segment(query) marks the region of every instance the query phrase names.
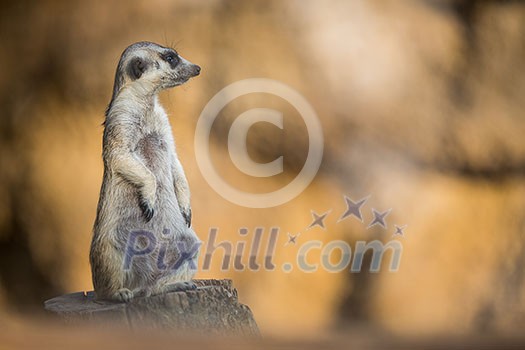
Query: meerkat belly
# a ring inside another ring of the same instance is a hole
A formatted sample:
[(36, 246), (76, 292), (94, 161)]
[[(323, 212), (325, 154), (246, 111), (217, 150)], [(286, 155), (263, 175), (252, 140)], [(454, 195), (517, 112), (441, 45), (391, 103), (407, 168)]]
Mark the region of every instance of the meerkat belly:
[(119, 193), (114, 196), (121, 199), (118, 204), (119, 220), (117, 224), (117, 235), (118, 239), (116, 244), (120, 250), (125, 251), (129, 248), (129, 240), (135, 237), (132, 232), (148, 232), (148, 244), (152, 245), (152, 250), (150, 254), (135, 257), (129, 269), (125, 271), (124, 285), (132, 289), (147, 285), (153, 285), (155, 281), (167, 272), (158, 268), (160, 252), (164, 248), (166, 256), (161, 259), (167, 263), (177, 258), (178, 241), (189, 239), (185, 236), (192, 236), (193, 232), (186, 229), (175, 192), (171, 163), (173, 158), (172, 151), (161, 134), (153, 132), (143, 136), (137, 143), (135, 154), (154, 175), (156, 180), (156, 200), (154, 206), (155, 213), (151, 221), (146, 222), (139, 206), (139, 199), (137, 195), (137, 189), (131, 184), (116, 178), (120, 184), (112, 187)]
[(169, 147), (163, 135), (157, 132), (151, 132), (146, 134), (138, 141), (136, 153), (143, 162), (146, 167), (155, 175), (157, 187), (155, 208), (156, 216), (149, 224), (157, 226), (159, 230), (169, 229), (172, 230), (172, 227), (180, 226), (180, 221), (183, 220), (180, 210), (175, 192), (173, 175), (172, 170), (172, 160), (174, 157), (174, 150)]

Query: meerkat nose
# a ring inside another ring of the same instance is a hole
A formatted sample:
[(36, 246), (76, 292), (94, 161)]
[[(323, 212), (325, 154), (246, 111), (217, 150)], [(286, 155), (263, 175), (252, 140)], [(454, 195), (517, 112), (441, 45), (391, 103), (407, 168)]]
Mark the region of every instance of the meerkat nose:
[(201, 70), (200, 66), (196, 65), (194, 65), (194, 74), (195, 76), (199, 75)]

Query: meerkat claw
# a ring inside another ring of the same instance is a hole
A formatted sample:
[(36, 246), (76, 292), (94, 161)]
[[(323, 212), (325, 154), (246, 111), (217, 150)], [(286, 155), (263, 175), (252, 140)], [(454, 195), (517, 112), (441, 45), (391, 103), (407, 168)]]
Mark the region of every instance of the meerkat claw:
[(151, 221), (154, 215), (154, 210), (145, 200), (141, 200), (139, 204), (140, 208), (142, 211), (146, 221), (147, 222)]
[(192, 213), (191, 209), (188, 209), (188, 211), (182, 211), (182, 214), (188, 227), (191, 227)]

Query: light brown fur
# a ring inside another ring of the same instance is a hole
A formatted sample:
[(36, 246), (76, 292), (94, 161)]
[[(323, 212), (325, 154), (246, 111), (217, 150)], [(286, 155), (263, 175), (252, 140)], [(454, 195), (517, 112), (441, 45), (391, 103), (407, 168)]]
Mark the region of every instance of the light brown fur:
[[(182, 167), (177, 156), (169, 120), (157, 97), (159, 91), (182, 84), (200, 72), (200, 68), (179, 56), (174, 50), (153, 43), (141, 42), (129, 46), (122, 55), (116, 72), (113, 96), (106, 113), (103, 146), (104, 174), (90, 254), (93, 282), (97, 298), (127, 301), (137, 295), (145, 295), (192, 287), (191, 280), (195, 272), (196, 246), (199, 241), (191, 227), (191, 212), (189, 187)], [(146, 255), (135, 254), (126, 267), (126, 254), (131, 248), (137, 251), (149, 245), (153, 250)]]

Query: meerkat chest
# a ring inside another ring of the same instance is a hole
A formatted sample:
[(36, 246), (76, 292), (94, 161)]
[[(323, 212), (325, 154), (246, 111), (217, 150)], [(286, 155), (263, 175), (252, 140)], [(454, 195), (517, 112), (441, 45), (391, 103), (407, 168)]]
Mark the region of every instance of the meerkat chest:
[(170, 164), (171, 154), (173, 151), (171, 148), (172, 141), (171, 130), (166, 114), (155, 114), (146, 119), (141, 131), (138, 136), (137, 143), (137, 150), (145, 162), (147, 164), (151, 167), (156, 168)]
[(170, 162), (170, 153), (169, 144), (162, 133), (156, 131), (152, 131), (144, 134), (138, 141), (136, 150), (138, 154), (149, 168), (159, 168), (169, 166)]

